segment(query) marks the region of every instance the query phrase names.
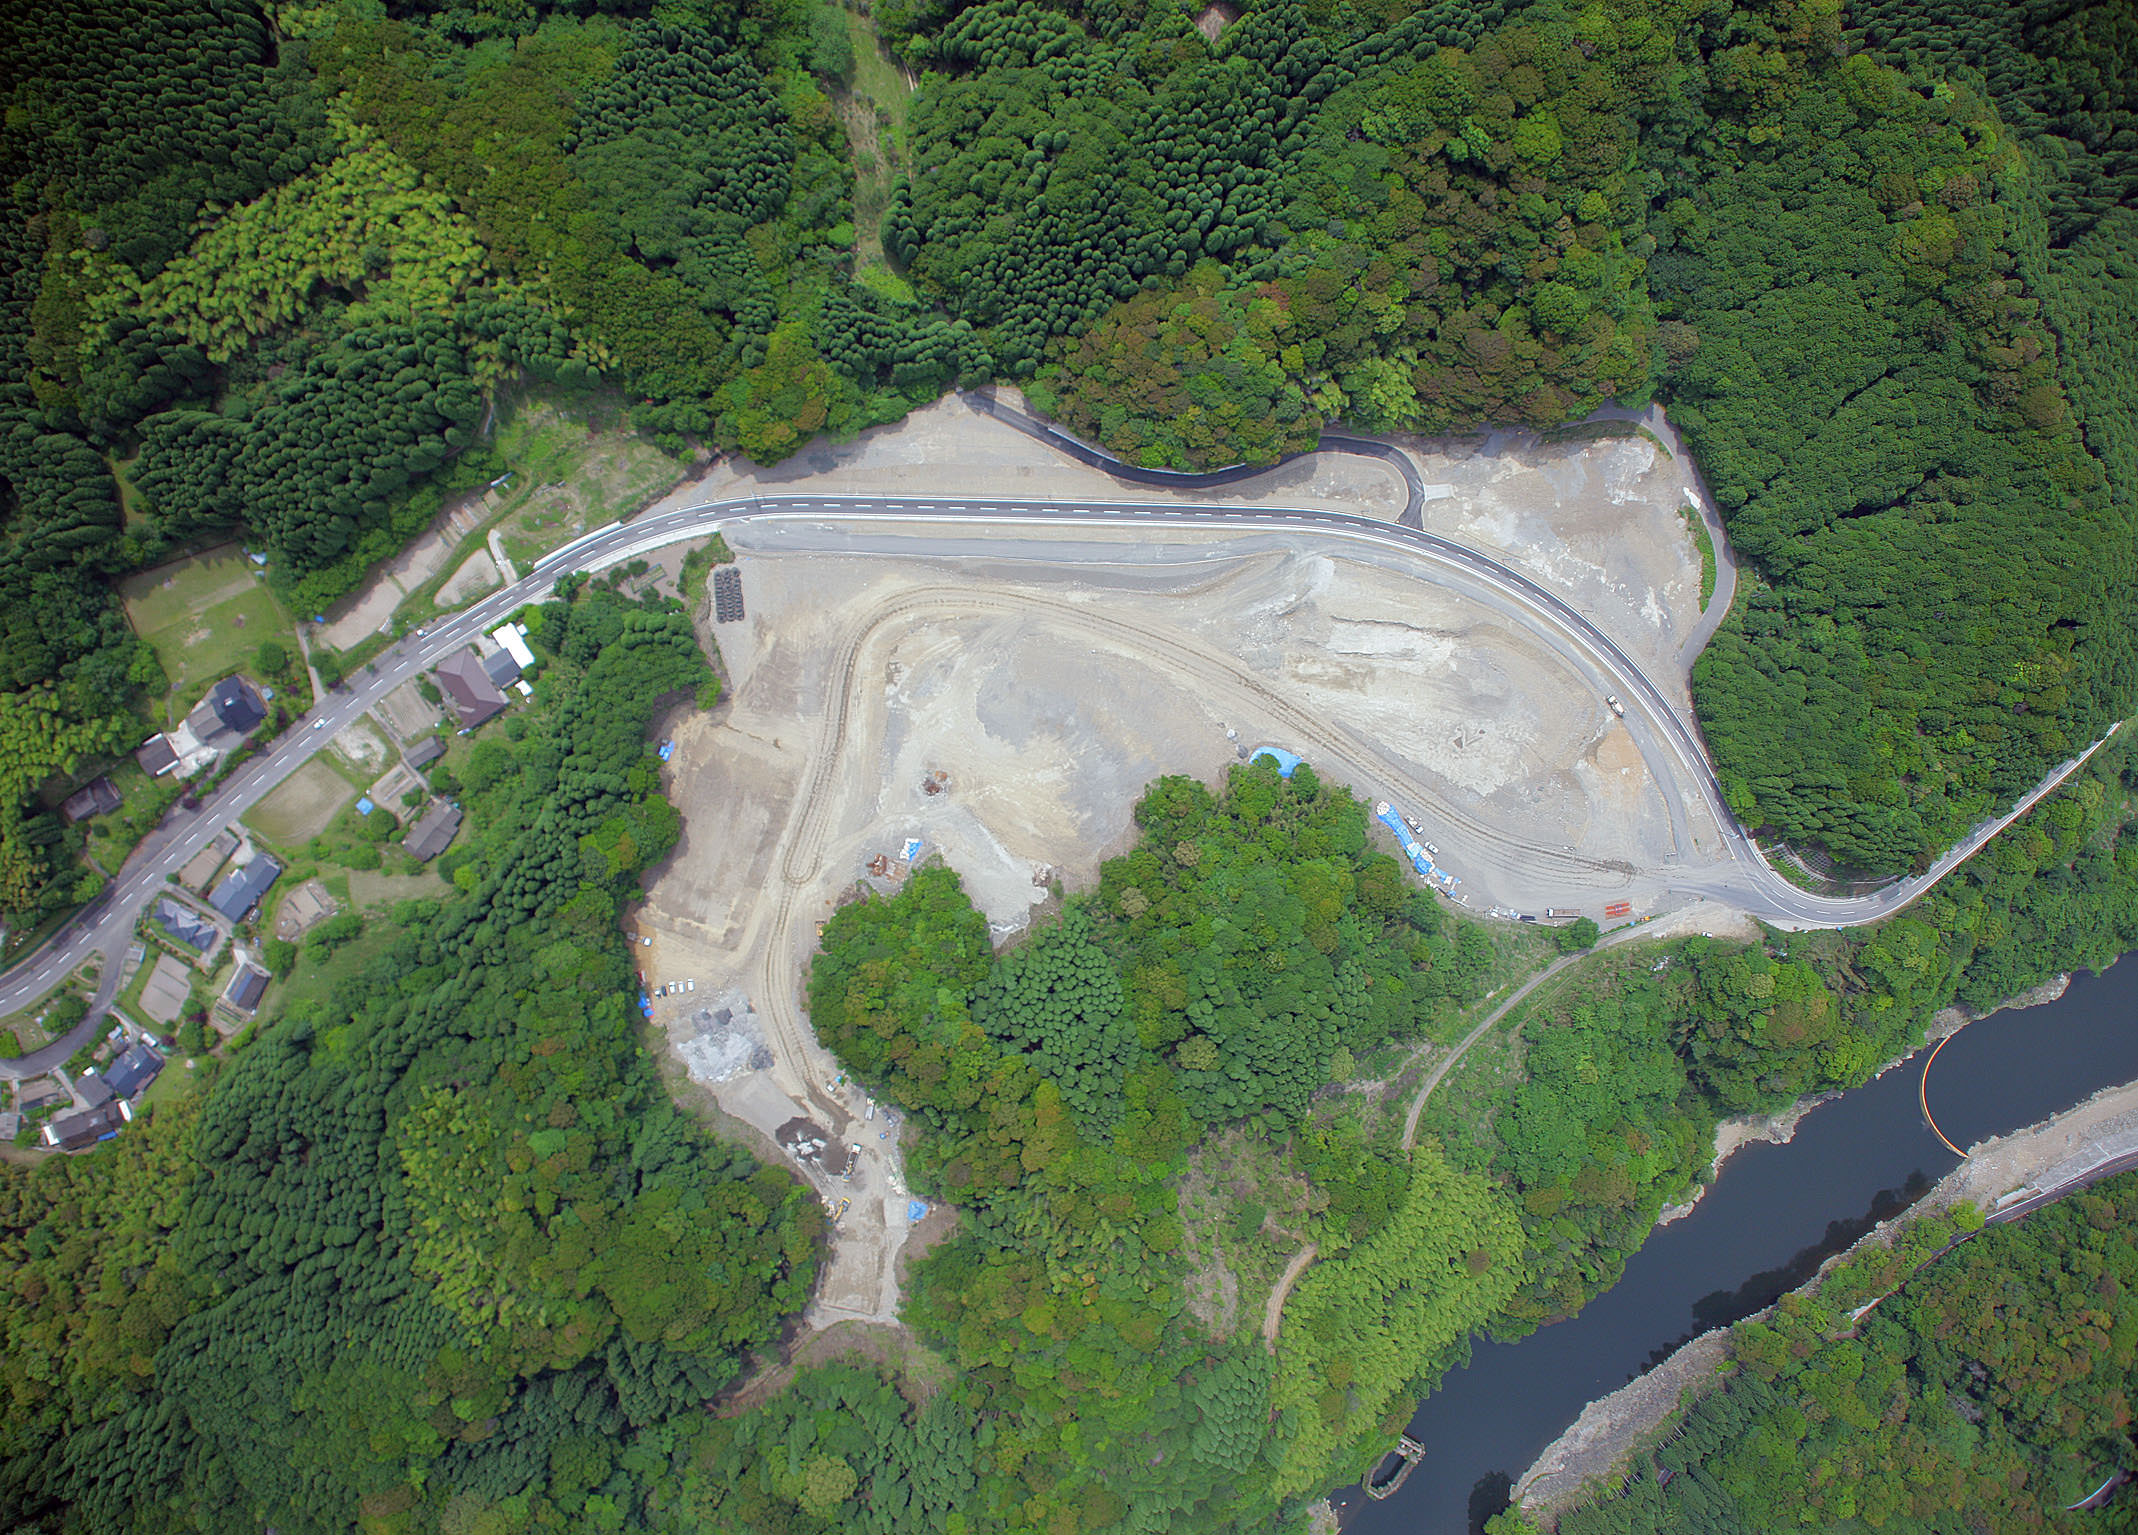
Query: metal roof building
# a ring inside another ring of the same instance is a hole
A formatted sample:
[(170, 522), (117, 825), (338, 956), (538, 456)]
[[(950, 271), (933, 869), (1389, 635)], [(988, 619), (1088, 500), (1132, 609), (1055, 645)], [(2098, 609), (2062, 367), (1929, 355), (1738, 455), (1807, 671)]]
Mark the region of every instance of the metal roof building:
[(210, 898), (210, 905), (232, 922), (241, 921), (282, 872), (281, 866), (272, 858), (262, 854), (224, 879)]

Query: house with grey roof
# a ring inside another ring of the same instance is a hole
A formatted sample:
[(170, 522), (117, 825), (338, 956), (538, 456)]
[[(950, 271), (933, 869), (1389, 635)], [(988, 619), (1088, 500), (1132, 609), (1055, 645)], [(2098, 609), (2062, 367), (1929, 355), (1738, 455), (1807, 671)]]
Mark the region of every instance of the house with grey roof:
[(410, 768), (420, 770), (444, 756), (446, 748), (442, 739), (434, 734), (423, 736), (405, 749), (404, 758)]
[(118, 809), (123, 799), (108, 777), (100, 777), (64, 801), (61, 807), (62, 819), (70, 825), (100, 814), (105, 814)]
[(235, 745), (260, 725), (265, 717), (265, 701), (257, 689), (242, 676), (233, 675), (220, 681), (188, 716), (186, 722), (201, 744), (225, 751)]
[(150, 777), (158, 777), (174, 768), (179, 760), (179, 753), (168, 735), (158, 732), (134, 752), (137, 763)]
[(195, 951), (206, 952), (218, 937), (218, 930), (213, 922), (192, 908), (168, 896), (159, 900), (152, 913), (152, 921), (171, 939)]
[(229, 920), (235, 922), (242, 920), (280, 875), (282, 868), (273, 858), (261, 853), (225, 878), (210, 897), (211, 906)]
[(150, 1084), (163, 1068), (163, 1057), (147, 1044), (136, 1042), (103, 1074), (106, 1083), (115, 1097), (122, 1100), (132, 1100)]
[(43, 1126), (42, 1137), (47, 1146), (69, 1151), (77, 1151), (114, 1136), (133, 1117), (130, 1105), (121, 1098), (94, 1109), (54, 1119)]
[(463, 817), (457, 807), (442, 802), (433, 804), (404, 837), (403, 848), (418, 861), (427, 861), (444, 851), (455, 835)]
[(263, 996), (270, 979), (268, 972), (247, 960), (240, 960), (223, 996), (223, 1002), (248, 1016), (254, 1012)]

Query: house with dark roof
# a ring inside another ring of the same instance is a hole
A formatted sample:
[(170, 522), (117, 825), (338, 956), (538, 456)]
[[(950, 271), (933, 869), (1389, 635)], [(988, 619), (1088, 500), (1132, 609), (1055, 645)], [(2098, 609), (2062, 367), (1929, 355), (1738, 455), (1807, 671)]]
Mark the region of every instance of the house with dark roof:
[(473, 652), (464, 649), (439, 665), (434, 672), (440, 686), (450, 699), (464, 729), (472, 729), (502, 711), (505, 705), (504, 696)]
[(137, 749), (135, 756), (138, 765), (152, 778), (160, 776), (174, 768), (179, 761), (179, 753), (167, 734), (159, 732)]
[(85, 1109), (96, 1109), (109, 1102), (114, 1095), (103, 1077), (94, 1069), (82, 1073), (74, 1082), (75, 1096)]
[(219, 934), (216, 926), (202, 914), (176, 900), (166, 897), (158, 902), (152, 913), (152, 920), (171, 939), (196, 951), (207, 952)]
[(265, 702), (258, 690), (242, 676), (233, 675), (220, 681), (187, 718), (187, 723), (201, 743), (221, 749), (232, 747), (259, 726), (265, 717)]
[(107, 1103), (99, 1108), (54, 1119), (43, 1126), (42, 1137), (46, 1145), (68, 1151), (77, 1151), (114, 1136), (133, 1117), (130, 1105), (122, 1099)]
[(241, 960), (223, 996), (223, 1002), (249, 1016), (255, 1011), (264, 994), (270, 978), (269, 973), (247, 960)]
[(163, 1057), (147, 1044), (136, 1042), (104, 1074), (104, 1080), (117, 1099), (132, 1100), (153, 1081), (163, 1068)]
[(273, 858), (261, 854), (226, 877), (210, 897), (211, 906), (233, 923), (242, 920), (280, 875), (282, 868)]
[(65, 800), (61, 807), (63, 820), (70, 825), (100, 814), (106, 814), (119, 808), (122, 802), (121, 795), (108, 777), (99, 777), (93, 782)]
[(404, 750), (404, 758), (410, 768), (419, 770), (426, 767), (443, 756), (446, 749), (443, 740), (435, 735), (425, 735)]
[(436, 803), (417, 821), (404, 838), (404, 850), (419, 861), (427, 861), (444, 851), (455, 835), (463, 817), (458, 808), (446, 803)]

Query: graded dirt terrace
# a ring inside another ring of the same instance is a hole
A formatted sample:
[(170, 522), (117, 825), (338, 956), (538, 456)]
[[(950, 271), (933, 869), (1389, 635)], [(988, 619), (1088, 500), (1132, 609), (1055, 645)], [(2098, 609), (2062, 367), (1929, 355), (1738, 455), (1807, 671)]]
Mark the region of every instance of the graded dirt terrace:
[[(1428, 573), (1406, 552), (1288, 530), (832, 519), (798, 514), (731, 526), (749, 616), (713, 626), (730, 686), (718, 709), (672, 716), (668, 784), (685, 829), (638, 919), (639, 963), (674, 1058), (820, 1192), (838, 1224), (809, 1326), (897, 1320), (899, 1252), (911, 1226), (895, 1121), (848, 1083), (809, 1030), (801, 993), (819, 925), (860, 890), (894, 891), (911, 842), (957, 871), (1000, 942), (1022, 929), (1054, 885), (1079, 889), (1134, 838), (1133, 805), (1152, 778), (1182, 772), (1211, 782), (1265, 743), (1298, 752), (1325, 778), (1411, 815), (1469, 910), (1601, 909), (1623, 899), (1640, 915), (1669, 906), (1666, 871), (1720, 858), (1717, 829), (1667, 750), (1614, 715), (1590, 663), (1500, 594)], [(1516, 440), (1408, 447), (1428, 484), (1427, 527), (1494, 553), (1579, 604), (1674, 697), (1685, 695), (1680, 652), (1701, 627), (1698, 562), (1683, 520), (1688, 472), (1646, 437), (1559, 446)], [(1391, 520), (1403, 509), (1402, 483), (1381, 463), (1323, 455), (1207, 496), (1133, 491), (950, 399), (845, 447), (818, 445), (773, 471), (722, 463), (656, 510), (780, 493), (1157, 501), (1341, 510)], [(799, 1120), (821, 1128), (830, 1149), (797, 1157), (779, 1133)]]
[(958, 871), (1000, 940), (1020, 930), (1054, 881), (1080, 888), (1133, 839), (1132, 806), (1150, 779), (1183, 771), (1213, 782), (1257, 745), (1301, 751), (1327, 777), (1405, 806), (1462, 881), (1453, 892), (1479, 912), (1498, 902), (1600, 908), (1613, 898), (1653, 907), (1662, 883), (1643, 871), (1703, 855), (1680, 835), (1650, 765), (1587, 680), (1533, 633), (1459, 595), (1365, 560), (1331, 556), (1290, 535), (1182, 535), (1157, 559), (1129, 533), (1112, 549), (1081, 531), (1067, 550), (1045, 548), (1048, 530), (956, 531), (959, 552), (939, 558), (833, 552), (826, 537), (852, 547), (861, 535), (777, 522), (736, 531), (750, 617), (716, 631), (733, 689), (719, 710), (678, 717), (668, 772), (686, 829), (642, 916), (640, 959), (655, 988), (688, 979), (691, 990), (652, 1003), (678, 1053), (701, 1030), (704, 999), (739, 989), (761, 1020), (771, 1064), (709, 1085), (724, 1110), (769, 1135), (799, 1113), (863, 1152), (851, 1183), (836, 1164), (797, 1164), (834, 1208), (849, 1199), (813, 1321), (894, 1319), (894, 1265), (909, 1209), (894, 1141), (809, 1033), (799, 994), (818, 925), (856, 888), (895, 889), (910, 839)]

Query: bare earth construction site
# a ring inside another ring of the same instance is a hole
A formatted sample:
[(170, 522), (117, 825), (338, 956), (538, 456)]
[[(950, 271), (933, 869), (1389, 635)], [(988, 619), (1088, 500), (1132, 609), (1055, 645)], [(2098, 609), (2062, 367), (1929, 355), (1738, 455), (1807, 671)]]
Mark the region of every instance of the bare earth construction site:
[[(1214, 779), (1264, 743), (1300, 753), (1324, 777), (1410, 814), (1454, 881), (1438, 888), (1473, 911), (1657, 911), (1676, 870), (1722, 858), (1719, 831), (1669, 753), (1632, 733), (1575, 655), (1482, 596), (1426, 578), (1398, 553), (1287, 532), (922, 522), (856, 525), (794, 517), (732, 528), (749, 616), (716, 629), (731, 688), (719, 709), (676, 719), (669, 783), (686, 831), (640, 917), (648, 981), (691, 988), (652, 1003), (677, 1055), (723, 1107), (819, 1188), (839, 1223), (811, 1323), (895, 1320), (909, 1208), (894, 1123), (847, 1084), (808, 1030), (801, 985), (820, 923), (858, 888), (894, 889), (914, 848), (955, 868), (1001, 941), (1021, 929), (1054, 880), (1076, 889), (1133, 839), (1132, 807), (1147, 782), (1169, 772)], [(1667, 689), (1683, 695), (1681, 650), (1700, 625), (1698, 563), (1679, 510), (1687, 490), (1674, 464), (1644, 439), (1449, 458), (1413, 454), (1440, 495), (1426, 505), (1427, 527), (1509, 557), (1577, 601)], [(987, 453), (1043, 454), (948, 404), (842, 452), (857, 486), (954, 438), (971, 449), (961, 479), (987, 473)], [(1310, 493), (1341, 510), (1351, 488), (1324, 475)], [(1387, 491), (1359, 466), (1358, 509)], [(1616, 547), (1636, 579), (1615, 581), (1601, 558)], [(699, 500), (747, 490), (732, 480), (691, 488)]]

